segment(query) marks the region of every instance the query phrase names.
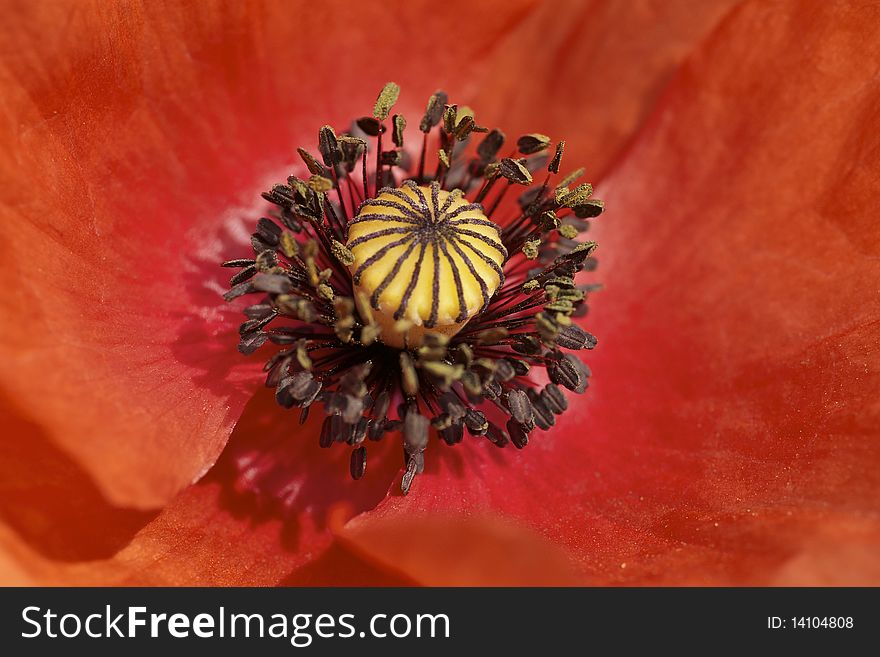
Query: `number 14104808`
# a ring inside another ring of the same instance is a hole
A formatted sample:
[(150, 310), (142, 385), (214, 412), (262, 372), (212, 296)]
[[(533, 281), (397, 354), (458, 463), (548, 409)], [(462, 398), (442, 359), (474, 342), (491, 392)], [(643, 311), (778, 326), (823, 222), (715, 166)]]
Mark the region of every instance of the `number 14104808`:
[(816, 616), (795, 616), (787, 618), (783, 618), (778, 616), (769, 616), (767, 619), (767, 625), (768, 629), (850, 629), (854, 627), (854, 621), (853, 617), (833, 616), (826, 616), (822, 617)]

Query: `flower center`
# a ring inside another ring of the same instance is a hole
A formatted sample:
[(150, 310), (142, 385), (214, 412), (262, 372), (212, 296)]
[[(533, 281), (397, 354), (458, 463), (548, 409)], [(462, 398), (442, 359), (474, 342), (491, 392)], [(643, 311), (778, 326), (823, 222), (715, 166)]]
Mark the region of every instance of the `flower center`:
[[(524, 449), (533, 430), (549, 430), (568, 405), (561, 387), (578, 394), (586, 390), (591, 371), (574, 352), (595, 348), (596, 339), (574, 322), (587, 313), (586, 298), (594, 286), (577, 284), (576, 275), (594, 269), (595, 242), (576, 239), (605, 208), (579, 169), (558, 178), (565, 145), (537, 132), (520, 136), (504, 156), (505, 134), (476, 124), (473, 110), (450, 103), (442, 90), (432, 94), (418, 127), (421, 145), (404, 136), (407, 122), (402, 114), (390, 114), (400, 88), (388, 82), (378, 96), (372, 115), (358, 118), (342, 133), (327, 124), (319, 129), (317, 143), (320, 159), (304, 148), (297, 149), (310, 176), (291, 176), (262, 195), (277, 208), (260, 219), (251, 240), (254, 255), (222, 263), (241, 270), (231, 277), (226, 301), (257, 294), (240, 327), (239, 351), (249, 355), (269, 342), (266, 382), (282, 406), (299, 409), (302, 423), (316, 405), (325, 413), (319, 439), (322, 448), (339, 442), (351, 447), (350, 473), (357, 480), (365, 474), (367, 444), (398, 433), (405, 453), (400, 488), (405, 495), (424, 466), (424, 453), (432, 437), (454, 446), (468, 436)], [(288, 461), (280, 458), (260, 460), (274, 465), (264, 477), (274, 482)], [(515, 203), (508, 195), (522, 189)]]
[(468, 202), (459, 190), (443, 191), (436, 182), (429, 186), (419, 186), (409, 181), (398, 189), (387, 189), (363, 204), (349, 227), (347, 247), (355, 258), (349, 267), (355, 287), (368, 297), (370, 304), (376, 311), (374, 318), (381, 328), (380, 338), (384, 343), (398, 348), (419, 346), (427, 334), (455, 335), (476, 313), (485, 308), (504, 279), (502, 266), (507, 257), (498, 226), (486, 218), (481, 205)]

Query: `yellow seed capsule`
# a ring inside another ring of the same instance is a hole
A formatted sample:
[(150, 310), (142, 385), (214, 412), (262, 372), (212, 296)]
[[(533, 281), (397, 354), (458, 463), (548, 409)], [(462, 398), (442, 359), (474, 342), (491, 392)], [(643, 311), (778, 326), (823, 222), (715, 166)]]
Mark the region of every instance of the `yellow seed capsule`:
[(477, 312), (486, 307), (503, 280), (502, 266), (507, 256), (498, 226), (486, 218), (480, 205), (469, 203), (459, 191), (445, 192), (435, 182), (430, 186), (419, 186), (408, 180), (401, 188), (384, 190), (375, 198), (364, 203), (350, 224), (347, 248), (355, 259), (349, 267), (357, 290), (365, 295), (374, 310), (374, 319), (381, 327), (380, 341), (398, 348), (419, 346), (425, 334), (455, 335)]

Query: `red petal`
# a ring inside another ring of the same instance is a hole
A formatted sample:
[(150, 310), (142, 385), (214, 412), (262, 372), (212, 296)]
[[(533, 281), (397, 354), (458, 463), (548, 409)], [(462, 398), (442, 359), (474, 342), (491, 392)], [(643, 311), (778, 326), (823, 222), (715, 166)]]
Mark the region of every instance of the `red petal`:
[(596, 297), (588, 324), (601, 342), (589, 361), (595, 373), (592, 387), (550, 434), (536, 435), (524, 452), (493, 452), (490, 446), (431, 450), (428, 474), (418, 477), (408, 498), (392, 497), (379, 508), (383, 519), (485, 507), (525, 522), (578, 555), (582, 572), (597, 583), (743, 584), (880, 583), (880, 404), (876, 401), (880, 382), (880, 246), (871, 218), (880, 214), (875, 185), (880, 166), (880, 88), (875, 71), (880, 51), (875, 29), (880, 13), (871, 6), (752, 3), (738, 9), (679, 75), (635, 146), (602, 187), (610, 212), (597, 223), (604, 291)]
[[(867, 72), (851, 70), (870, 56), (838, 61), (839, 49), (861, 38), (874, 17), (843, 26), (844, 17), (800, 15), (789, 32), (752, 6), (727, 24), (703, 64), (677, 83), (637, 152), (615, 177), (609, 199), (628, 223), (610, 223), (602, 237), (611, 292), (595, 306), (600, 346), (592, 421), (596, 436), (552, 435), (558, 446), (531, 462), (514, 454), (518, 464), (499, 469), (487, 454), (477, 473), (490, 479), (493, 504), (583, 554), (582, 568), (600, 581), (742, 581), (754, 563), (757, 582), (783, 563), (827, 564), (829, 538), (815, 535), (822, 521), (854, 538), (847, 555), (875, 544), (874, 509), (864, 501), (876, 491), (875, 406), (868, 408), (876, 382), (876, 303), (870, 304), (876, 242), (865, 236), (865, 206), (874, 201), (863, 170), (876, 164), (871, 133), (854, 132), (838, 152), (832, 144), (847, 126), (873, 126)], [(0, 71), (7, 123), (0, 128), (7, 155), (0, 172), (13, 186), (3, 191), (3, 223), (5, 280), (17, 282), (0, 295), (4, 316), (27, 318), (3, 328), (0, 377), (16, 419), (73, 455), (72, 476), (96, 476), (95, 497), (146, 506), (160, 501), (214, 458), (242, 396), (217, 383), (236, 355), (224, 348), (213, 358), (200, 349), (226, 342), (227, 317), (203, 320), (202, 289), (180, 281), (181, 264), (210, 262), (228, 252), (217, 246), (221, 212), (252, 198), (252, 192), (289, 160), (287, 144), (303, 143), (309, 126), (346, 119), (354, 92), (369, 101), (387, 74), (307, 40), (327, 33), (288, 19), (289, 9), (193, 8), (144, 14), (101, 6), (100, 22), (85, 10), (36, 6), (40, 21), (12, 21), (11, 56)], [(405, 14), (381, 42), (393, 54), (395, 77), (419, 96), (461, 77), (522, 14), (516, 6), (507, 20), (497, 22), (494, 6), (471, 22), (433, 13), (430, 25), (463, 38), (421, 41), (428, 51), (407, 70), (398, 56), (425, 27), (424, 8), (416, 7), (410, 26)], [(792, 247), (829, 239), (822, 221), (834, 209), (828, 200), (814, 216), (799, 210), (821, 191), (842, 188), (847, 192), (832, 239), (830, 271), (797, 271), (784, 233), (767, 222), (788, 210)], [(472, 504), (473, 495), (456, 484), (485, 488), (454, 462), (467, 450), (419, 480), (407, 508)], [(302, 20), (346, 26), (346, 50), (373, 46), (342, 17), (309, 12)], [(194, 305), (195, 329), (179, 341), (168, 325), (182, 298)], [(132, 355), (121, 340), (105, 352), (92, 346), (115, 329), (140, 337), (141, 350)], [(788, 108), (823, 108), (833, 134), (825, 135), (803, 115), (789, 125)], [(787, 271), (741, 300), (747, 281), (779, 261)], [(757, 214), (743, 204), (753, 185), (778, 204)], [(632, 199), (635, 180), (646, 191), (674, 192), (667, 212), (654, 198)], [(760, 257), (744, 264), (721, 231), (758, 249)], [(303, 62), (335, 75), (325, 81), (287, 74)], [(183, 514), (196, 524), (215, 522), (218, 542), (228, 536), (222, 522), (208, 513)], [(738, 94), (698, 96), (716, 75)], [(815, 42), (813, 66), (801, 68), (802, 31)], [(56, 202), (51, 211), (26, 188), (39, 181)], [(730, 128), (718, 139), (704, 173), (703, 156), (720, 123)], [(763, 326), (759, 319), (776, 316), (799, 338)], [(90, 311), (79, 298), (113, 308), (110, 321)], [(730, 167), (746, 138), (757, 142), (745, 161)], [(810, 404), (798, 418), (780, 411), (781, 403)], [(718, 518), (730, 520), (730, 532), (705, 538)], [(284, 93), (277, 70), (300, 85), (297, 93)], [(594, 463), (599, 476), (584, 482), (582, 460)], [(801, 293), (792, 315), (773, 309)], [(203, 573), (232, 573), (221, 557)], [(131, 281), (130, 272), (150, 271), (149, 281)], [(174, 304), (152, 294), (165, 284)], [(255, 541), (271, 545), (272, 535), (256, 532)], [(768, 130), (760, 114), (786, 129)], [(834, 436), (834, 451), (815, 432)], [(176, 340), (188, 346), (168, 359)], [(611, 259), (632, 249), (631, 262)], [(820, 39), (823, 24), (836, 38)], [(210, 248), (192, 254), (200, 239)], [(64, 34), (42, 25), (66, 25)], [(839, 99), (830, 117), (827, 99)], [(848, 289), (828, 291), (843, 280)]]
[[(43, 460), (28, 480), (16, 474), (47, 447), (13, 442), (2, 447), (9, 458), (2, 463), (0, 494), (0, 581), (6, 584), (23, 583), (130, 585), (271, 585), (323, 554), (333, 539), (327, 528), (332, 516), (344, 518), (372, 507), (383, 498), (399, 467), (399, 446), (389, 441), (368, 445), (368, 477), (354, 483), (348, 474), (348, 451), (338, 445), (328, 450), (319, 449), (315, 421), (300, 430), (292, 413), (277, 406), (270, 391), (262, 391), (247, 406), (218, 465), (204, 481), (177, 495), (159, 515), (109, 507), (69, 461), (57, 454), (52, 461)], [(350, 555), (344, 563), (355, 563), (363, 583), (371, 571), (383, 582), (399, 582)], [(336, 569), (341, 563), (332, 549), (313, 567), (297, 574), (300, 581), (310, 573), (325, 580), (322, 564), (332, 560)]]
[[(464, 516), (437, 514), (407, 517), (378, 512), (365, 514), (346, 525), (337, 538), (339, 546), (385, 573), (423, 586), (555, 586), (576, 585), (584, 582), (573, 566), (572, 557), (561, 548), (525, 527), (488, 515)], [(354, 572), (347, 585), (360, 585), (365, 582)]]
[(493, 118), (512, 140), (521, 134), (540, 131), (568, 141), (564, 169), (586, 166), (592, 180), (604, 173), (640, 126), (679, 64), (715, 27), (735, 3), (731, 0), (691, 2), (585, 2), (571, 0), (542, 3), (506, 37), (473, 103), (478, 116)]
[(18, 535), (0, 524), (0, 570), (4, 584), (105, 585), (264, 585), (277, 581), (294, 567), (304, 562), (306, 553), (296, 553), (282, 548), (280, 520), (275, 519), (256, 521), (248, 516), (236, 517), (224, 507), (219, 484), (200, 484), (189, 489), (170, 502), (158, 517), (142, 529), (129, 544), (112, 556), (95, 561), (66, 563), (55, 556), (38, 552), (33, 546), (21, 541)]

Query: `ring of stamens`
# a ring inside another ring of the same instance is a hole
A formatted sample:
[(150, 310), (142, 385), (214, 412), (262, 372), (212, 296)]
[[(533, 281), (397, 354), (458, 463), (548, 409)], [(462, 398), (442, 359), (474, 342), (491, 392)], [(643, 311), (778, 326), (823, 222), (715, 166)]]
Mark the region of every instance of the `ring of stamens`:
[[(424, 466), (424, 454), (432, 435), (452, 446), (462, 441), (465, 434), (502, 446), (527, 447), (532, 430), (549, 431), (568, 404), (562, 388), (579, 395), (587, 389), (591, 372), (575, 352), (593, 349), (597, 340), (573, 321), (587, 312), (586, 297), (598, 286), (577, 284), (577, 274), (595, 268), (595, 242), (575, 240), (605, 208), (578, 169), (557, 180), (565, 144), (536, 133), (521, 136), (507, 157), (503, 157), (504, 133), (478, 126), (470, 109), (452, 104), (441, 90), (431, 96), (419, 126), (421, 146), (415, 159), (404, 150), (405, 117), (390, 114), (400, 88), (389, 82), (379, 95), (371, 117), (357, 119), (349, 131), (338, 135), (328, 124), (318, 130), (319, 159), (303, 148), (297, 149), (311, 175), (306, 179), (292, 175), (262, 195), (278, 209), (259, 220), (251, 241), (253, 255), (222, 263), (240, 270), (231, 277), (226, 301), (256, 294), (239, 329), (239, 350), (247, 355), (268, 344), (275, 350), (265, 363), (266, 381), (281, 406), (300, 409), (300, 422), (305, 422), (312, 407), (324, 407), (319, 445), (346, 444), (351, 448), (350, 473), (356, 480), (365, 475), (368, 444), (390, 434), (402, 433), (405, 470), (399, 486), (405, 495)], [(285, 459), (260, 459), (269, 471), (257, 478), (251, 469), (242, 480), (251, 490), (262, 476), (275, 481), (274, 469), (288, 467)], [(505, 203), (505, 195), (518, 186), (526, 187), (517, 204)], [(468, 158), (467, 142), (478, 133), (485, 133)], [(436, 158), (428, 158), (433, 142), (439, 147)], [(544, 167), (543, 183), (532, 179)], [(382, 136), (390, 132), (392, 150)]]

